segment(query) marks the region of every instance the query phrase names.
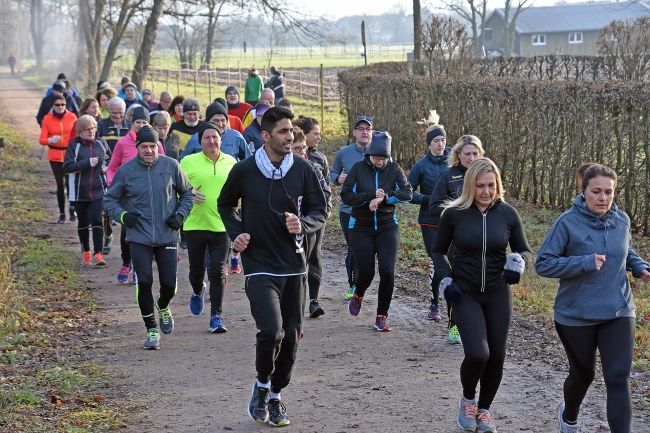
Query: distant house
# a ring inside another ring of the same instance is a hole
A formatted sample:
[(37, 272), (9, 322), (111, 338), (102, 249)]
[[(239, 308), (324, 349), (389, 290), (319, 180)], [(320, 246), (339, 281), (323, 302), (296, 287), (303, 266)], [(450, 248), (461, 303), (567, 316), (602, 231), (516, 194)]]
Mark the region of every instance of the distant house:
[[(515, 55), (532, 56), (552, 54), (575, 55), (597, 55), (596, 43), (601, 29), (614, 20), (632, 20), (650, 14), (650, 6), (640, 1), (634, 2), (598, 3), (579, 3), (542, 7), (531, 7), (521, 12), (516, 22), (514, 47), (513, 51)], [(485, 39), (485, 49), (488, 53), (497, 51), (504, 54), (505, 40), (505, 14), (504, 9), (495, 9), (486, 20)], [(509, 15), (513, 16), (515, 11), (511, 10)]]

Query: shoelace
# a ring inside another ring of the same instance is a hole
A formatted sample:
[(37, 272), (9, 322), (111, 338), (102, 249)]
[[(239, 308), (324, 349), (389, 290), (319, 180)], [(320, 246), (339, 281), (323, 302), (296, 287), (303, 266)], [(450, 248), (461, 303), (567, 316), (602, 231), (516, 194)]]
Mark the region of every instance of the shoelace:
[(462, 409), (464, 410), (465, 418), (474, 418), (478, 415), (478, 410), (475, 404), (464, 402), (462, 402), (461, 405)]
[(494, 424), (494, 422), (492, 418), (490, 416), (488, 412), (479, 412), (477, 416), (478, 420), (484, 423), (489, 424)]
[(126, 274), (128, 277), (128, 275), (130, 272), (130, 268), (127, 266), (122, 266), (120, 274)]
[(147, 335), (148, 340), (151, 341), (152, 341), (158, 338), (158, 334), (154, 332), (149, 332)]
[(355, 308), (360, 308), (360, 307), (362, 303), (363, 297), (354, 296), (353, 299), (353, 301)]
[(275, 416), (279, 416), (285, 413), (286, 413), (286, 408), (281, 400), (278, 401), (279, 404), (270, 406), (270, 412)]
[(459, 332), (457, 328), (458, 327), (452, 327), (451, 330), (452, 336), (456, 338), (459, 337), (460, 337)]
[(166, 324), (170, 323), (169, 322), (170, 312), (168, 308), (164, 309), (159, 311), (161, 312), (159, 312), (161, 320)]

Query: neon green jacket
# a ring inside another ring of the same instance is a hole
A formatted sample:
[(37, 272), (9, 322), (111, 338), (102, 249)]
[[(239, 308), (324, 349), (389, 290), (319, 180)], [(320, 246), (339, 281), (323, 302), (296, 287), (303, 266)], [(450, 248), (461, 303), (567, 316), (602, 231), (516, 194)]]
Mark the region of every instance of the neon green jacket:
[(222, 151), (216, 163), (211, 160), (202, 152), (184, 157), (180, 164), (194, 189), (201, 186), (200, 191), (206, 196), (205, 203), (195, 203), (190, 214), (186, 219), (183, 225), (184, 231), (203, 230), (217, 232), (226, 232), (225, 227), (217, 210), (217, 199), (232, 167), (236, 164), (236, 160)]

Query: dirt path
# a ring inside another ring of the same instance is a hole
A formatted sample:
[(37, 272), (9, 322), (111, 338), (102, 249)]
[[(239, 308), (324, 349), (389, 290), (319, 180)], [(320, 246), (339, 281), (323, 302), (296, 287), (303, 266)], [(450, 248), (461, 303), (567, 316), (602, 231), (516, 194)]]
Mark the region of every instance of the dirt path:
[[(458, 398), (461, 392), (458, 371), (462, 356), (462, 347), (447, 344), (445, 323), (431, 323), (425, 319), (426, 306), (419, 297), (411, 297), (402, 289), (396, 290), (390, 313), (392, 332), (378, 334), (372, 328), (376, 303), (376, 284), (370, 289), (361, 314), (355, 318), (348, 314), (343, 296), (346, 280), (342, 257), (334, 252), (324, 250), (324, 281), (320, 295), (327, 315), (317, 319), (307, 319), (292, 383), (282, 394), (293, 424), (283, 430), (301, 432), (459, 432), (455, 422)], [(209, 315), (192, 316), (188, 308), (189, 293), (187, 256), (183, 251), (179, 269), (179, 291), (171, 306), (176, 325), (173, 334), (163, 336), (161, 351), (144, 351), (141, 347), (145, 337), (145, 329), (136, 306), (134, 285), (118, 285), (114, 280), (120, 266), (118, 225), (112, 254), (107, 256), (107, 268), (84, 268), (83, 273), (96, 292), (98, 321), (92, 359), (107, 368), (116, 381), (107, 397), (144, 409), (129, 416), (124, 432), (167, 432), (264, 431), (270, 427), (255, 423), (247, 415), (246, 408), (255, 374), (254, 361), (255, 326), (250, 314), (241, 275), (230, 276), (224, 303), (224, 315), (228, 333), (212, 334), (207, 331)], [(491, 411), (501, 432), (557, 432), (555, 414), (565, 373), (527, 356), (511, 344), (502, 384)], [(34, 117), (44, 92), (0, 69), (0, 101), (5, 121), (35, 143), (32, 153), (38, 160), (41, 150), (37, 143), (39, 130)], [(56, 197), (47, 192), (55, 187), (49, 165), (44, 159), (38, 163), (41, 198), (52, 219), (45, 228), (67, 248), (78, 252), (76, 223), (57, 224)], [(592, 389), (586, 399), (581, 419), (586, 432), (607, 430), (602, 391)], [(635, 412), (635, 432), (645, 431), (646, 422)]]

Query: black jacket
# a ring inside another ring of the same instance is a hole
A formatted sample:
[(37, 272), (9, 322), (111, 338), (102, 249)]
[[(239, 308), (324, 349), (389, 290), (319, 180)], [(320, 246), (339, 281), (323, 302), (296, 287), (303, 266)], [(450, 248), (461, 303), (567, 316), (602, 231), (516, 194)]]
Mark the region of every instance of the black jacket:
[(165, 139), (160, 141), (162, 144), (165, 151), (165, 156), (178, 160), (181, 151), (182, 145), (180, 138), (177, 134), (172, 131), (170, 131)]
[(468, 169), (459, 163), (458, 165), (451, 167), (446, 171), (441, 174), (430, 197), (428, 207), (428, 211), (430, 218), (431, 224), (438, 224), (439, 219), (443, 209), (444, 201), (456, 199), (461, 195), (463, 186), (465, 173)]
[(274, 92), (276, 100), (284, 98), (285, 93), (284, 91), (285, 79), (278, 70), (273, 74), (272, 74), (264, 85), (265, 88), (271, 88)]
[(130, 131), (132, 124), (128, 119), (123, 119), (122, 123), (119, 127), (115, 127), (113, 121), (109, 118), (100, 120), (97, 124), (97, 136), (103, 139), (108, 145), (112, 153), (117, 142), (121, 138), (125, 136)]
[[(108, 152), (110, 152), (106, 143), (100, 138), (91, 143), (76, 137), (68, 144), (62, 166), (63, 172), (69, 175), (69, 183), (68, 194), (70, 202), (81, 201), (91, 201), (103, 197), (105, 189), (107, 185), (105, 175), (101, 172), (105, 162), (108, 158)], [(98, 163), (93, 168), (90, 163), (90, 158), (98, 157)]]
[[(446, 148), (443, 155), (433, 156), (429, 150), (426, 155), (415, 163), (408, 176), (408, 180), (414, 189), (412, 203), (421, 205), (418, 218), (419, 224), (436, 224), (436, 220), (429, 214), (428, 209), (430, 197), (441, 174), (448, 170), (448, 159), (451, 149)], [(419, 187), (420, 193), (415, 192)]]
[[(326, 219), (326, 204), (324, 195), (311, 164), (302, 158), (294, 156), (293, 164), (281, 180), (272, 180), (264, 176), (257, 166), (256, 159), (252, 157), (239, 162), (232, 168), (217, 200), (218, 210), (230, 239), (234, 241), (242, 232), (251, 235), (248, 247), (241, 253), (246, 276), (258, 274), (283, 275), (298, 275), (306, 273), (305, 238), (304, 234), (316, 231), (321, 228)], [(300, 216), (302, 229), (300, 234), (290, 234), (287, 229), (284, 212), (289, 212)], [(238, 203), (241, 198), (241, 214), (237, 212)]]
[[(370, 161), (367, 155), (363, 161), (356, 162), (350, 170), (342, 186), (341, 195), (342, 202), (352, 207), (350, 222), (350, 228), (378, 229), (390, 225), (396, 225), (395, 207), (397, 203), (410, 201), (412, 197), (412, 188), (400, 166), (388, 160), (382, 169), (377, 169)], [(369, 207), (370, 202), (376, 197), (376, 190), (382, 188), (387, 196), (376, 211), (371, 211)]]
[(311, 165), (314, 171), (317, 176), (318, 180), (326, 200), (326, 212), (329, 214), (332, 208), (331, 197), (331, 188), (329, 183), (325, 179), (322, 174), (323, 168), (318, 164), (312, 161), (307, 160)]
[[(38, 125), (42, 126), (43, 119), (48, 113), (52, 108), (53, 101), (55, 100), (55, 95), (51, 94), (42, 99), (40, 107), (36, 117)], [(74, 113), (79, 118), (79, 107), (74, 99), (71, 95), (67, 94), (65, 95), (66, 105), (66, 109)]]
[(321, 170), (323, 176), (328, 185), (332, 184), (331, 183), (330, 176), (330, 172), (328, 162), (326, 156), (321, 152), (316, 149), (312, 150), (308, 149), (307, 154), (307, 159), (317, 164)]
[[(450, 276), (462, 291), (480, 292), (496, 290), (507, 286), (502, 277), (507, 255), (506, 250), (509, 243), (511, 251), (521, 254), (527, 265), (532, 259), (519, 214), (513, 207), (498, 199), (484, 212), (474, 205), (467, 209), (449, 208), (443, 212), (438, 224), (438, 230), (431, 254), (435, 272), (440, 280)], [(453, 268), (449, 265), (446, 255), (453, 240), (456, 249)]]

